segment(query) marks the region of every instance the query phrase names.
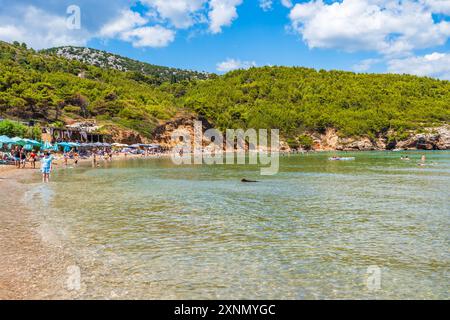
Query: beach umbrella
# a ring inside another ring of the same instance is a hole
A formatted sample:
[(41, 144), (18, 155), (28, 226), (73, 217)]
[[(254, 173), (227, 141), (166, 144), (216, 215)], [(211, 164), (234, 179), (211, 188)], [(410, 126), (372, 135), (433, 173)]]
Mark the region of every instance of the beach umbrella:
[(49, 142), (45, 142), (41, 144), (41, 149), (44, 150), (48, 150), (53, 148), (53, 147)]
[(75, 143), (69, 142), (60, 142), (62, 143), (57, 143), (58, 147), (63, 147), (64, 152), (69, 152), (73, 147), (77, 147), (80, 145)]
[(68, 144), (72, 147), (77, 148), (81, 146), (80, 144), (71, 142)]
[(4, 135), (0, 136), (0, 143), (10, 143), (11, 141), (12, 140), (8, 137)]
[(36, 147), (41, 145), (41, 143), (37, 141), (29, 139), (23, 139), (23, 141), (24, 141), (28, 144), (33, 146), (37, 146)]
[(113, 143), (112, 146), (115, 147), (121, 148), (128, 147), (128, 145), (126, 144), (117, 143)]
[(92, 144), (94, 147), (104, 147), (109, 145), (106, 145), (100, 142), (97, 142)]
[(23, 146), (27, 144), (28, 143), (21, 138), (19, 137), (15, 137), (11, 139), (11, 143), (17, 145)]
[(40, 146), (40, 142), (35, 140), (30, 140), (30, 142), (32, 145), (38, 147), (36, 146)]
[(58, 145), (58, 146), (66, 148), (64, 147), (70, 147), (70, 144), (66, 142), (60, 142), (56, 144)]

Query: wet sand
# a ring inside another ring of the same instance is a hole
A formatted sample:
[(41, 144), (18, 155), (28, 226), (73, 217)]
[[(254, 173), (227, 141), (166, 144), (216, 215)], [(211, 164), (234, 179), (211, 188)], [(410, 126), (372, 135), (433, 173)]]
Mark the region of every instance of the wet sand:
[[(76, 264), (68, 251), (58, 241), (49, 241), (52, 237), (51, 230), (46, 230), (39, 218), (39, 212), (32, 212), (32, 208), (27, 205), (25, 195), (36, 188), (36, 184), (28, 184), (23, 181), (40, 178), (39, 168), (31, 169), (27, 163), (27, 169), (17, 169), (13, 166), (0, 166), (0, 231), (0, 254), (1, 258), (0, 269), (0, 299), (20, 300), (25, 299), (73, 299), (79, 297), (75, 292), (67, 290), (68, 268)], [(114, 156), (113, 161), (118, 160), (142, 158), (141, 156), (122, 156)], [(61, 158), (55, 162), (54, 170), (64, 168)], [(91, 163), (92, 159), (81, 159), (79, 163)], [(98, 161), (100, 166), (105, 162), (99, 156)], [(73, 160), (69, 160), (68, 166), (73, 165)]]
[(45, 299), (70, 298), (70, 293), (64, 289), (64, 267), (70, 263), (70, 259), (64, 254), (63, 249), (54, 246), (44, 241), (38, 231), (39, 223), (32, 214), (30, 210), (23, 201), (23, 197), (29, 187), (20, 181), (27, 179), (33, 174), (38, 174), (37, 170), (26, 169), (22, 170), (7, 168), (0, 168), (0, 183), (1, 187), (0, 202), (3, 209), (0, 212), (0, 253), (2, 260), (0, 267), (0, 299)]

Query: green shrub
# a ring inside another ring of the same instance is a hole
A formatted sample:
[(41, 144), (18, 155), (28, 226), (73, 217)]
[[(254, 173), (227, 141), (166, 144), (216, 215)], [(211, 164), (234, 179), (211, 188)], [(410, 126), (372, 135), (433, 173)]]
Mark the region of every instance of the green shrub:
[(27, 129), (27, 133), (26, 131), (25, 137), (28, 138), (35, 140), (40, 141), (42, 136), (42, 129), (40, 126), (36, 125), (37, 126), (29, 127)]
[(314, 142), (314, 141), (311, 137), (306, 135), (303, 135), (298, 138), (298, 140), (300, 145), (303, 149), (308, 150), (312, 149)]
[(68, 105), (64, 107), (64, 112), (76, 114), (80, 114), (81, 110), (81, 108), (77, 106)]
[(296, 139), (292, 138), (288, 138), (286, 142), (291, 149), (298, 149), (300, 146), (299, 142)]
[(25, 137), (25, 136), (28, 131), (28, 127), (17, 122), (6, 120), (2, 120), (4, 121), (0, 121), (0, 135), (5, 135), (11, 138), (14, 137)]

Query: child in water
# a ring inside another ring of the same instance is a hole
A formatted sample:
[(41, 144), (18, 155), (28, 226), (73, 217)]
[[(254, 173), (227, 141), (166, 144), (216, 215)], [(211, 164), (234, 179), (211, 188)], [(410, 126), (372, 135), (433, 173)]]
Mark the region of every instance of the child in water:
[(46, 152), (44, 157), (41, 161), (41, 168), (43, 183), (48, 183), (50, 175), (52, 168), (53, 155), (52, 157), (49, 152)]

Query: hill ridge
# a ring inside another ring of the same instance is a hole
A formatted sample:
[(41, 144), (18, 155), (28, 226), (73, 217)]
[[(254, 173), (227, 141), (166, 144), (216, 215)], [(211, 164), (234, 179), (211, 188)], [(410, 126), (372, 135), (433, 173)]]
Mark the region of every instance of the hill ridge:
[(84, 63), (102, 68), (109, 68), (125, 72), (137, 72), (154, 78), (155, 82), (159, 82), (161, 83), (166, 81), (175, 82), (186, 80), (205, 80), (211, 78), (213, 74), (197, 71), (171, 67), (157, 65), (137, 60), (102, 50), (87, 47), (67, 46), (62, 46), (41, 50), (40, 52), (44, 54), (55, 55), (71, 60), (77, 60)]

